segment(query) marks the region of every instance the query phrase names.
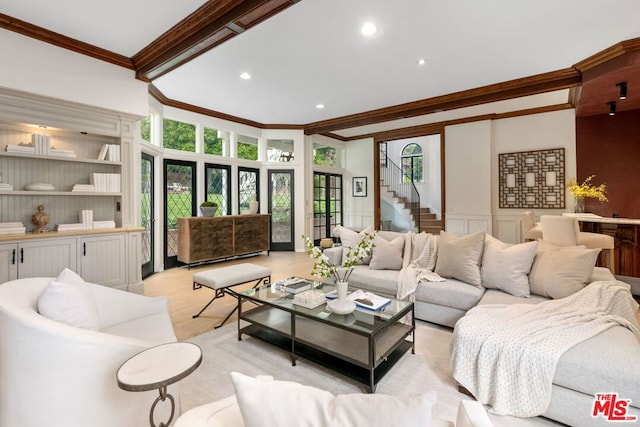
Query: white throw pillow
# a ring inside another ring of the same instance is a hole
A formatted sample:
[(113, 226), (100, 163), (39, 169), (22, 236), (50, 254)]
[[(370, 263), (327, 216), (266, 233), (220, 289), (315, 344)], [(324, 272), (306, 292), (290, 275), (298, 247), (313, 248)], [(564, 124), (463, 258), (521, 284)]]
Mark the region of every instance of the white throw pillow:
[(481, 286), (481, 278), (480, 265), (483, 249), (485, 232), (483, 231), (458, 237), (458, 236), (442, 231), (440, 235), (436, 267), (435, 272), (442, 277), (453, 278), (472, 285), (479, 287)]
[[(367, 227), (359, 232), (354, 231), (342, 226), (337, 226), (337, 230), (341, 243), (343, 247), (342, 254), (342, 265), (346, 262), (348, 248), (357, 246), (360, 241), (364, 238), (365, 234), (374, 232), (371, 227)], [(370, 256), (363, 259), (359, 264), (369, 264), (371, 258)]]
[(369, 269), (380, 270), (386, 269), (391, 270), (400, 270), (402, 267), (403, 257), (403, 253), (405, 245), (405, 236), (403, 235), (397, 237), (391, 241), (377, 235), (374, 238), (374, 247), (369, 265)]
[(528, 275), (531, 269), (536, 253), (538, 243), (536, 241), (512, 245), (501, 241), (487, 234), (485, 239), (481, 272), (482, 281), (482, 285), (487, 288), (499, 289), (515, 296), (526, 297), (530, 296), (529, 279)]
[(436, 399), (436, 393), (432, 391), (424, 394), (410, 397), (399, 397), (380, 394), (347, 394), (335, 396), (329, 392), (289, 381), (271, 381), (247, 376), (233, 371), (231, 375), (245, 427), (250, 427), (351, 426), (384, 427), (393, 426), (414, 427), (424, 427), (430, 424), (432, 409)]
[(99, 314), (96, 301), (87, 285), (81, 277), (69, 269), (65, 269), (59, 276), (48, 285), (40, 296), (37, 302), (38, 312), (45, 317), (63, 323), (73, 326), (93, 330), (99, 330)]
[(589, 249), (579, 246), (568, 247), (555, 245), (539, 239), (537, 253), (529, 277), (531, 293), (556, 299), (568, 296), (580, 290), (590, 281), (600, 249)]

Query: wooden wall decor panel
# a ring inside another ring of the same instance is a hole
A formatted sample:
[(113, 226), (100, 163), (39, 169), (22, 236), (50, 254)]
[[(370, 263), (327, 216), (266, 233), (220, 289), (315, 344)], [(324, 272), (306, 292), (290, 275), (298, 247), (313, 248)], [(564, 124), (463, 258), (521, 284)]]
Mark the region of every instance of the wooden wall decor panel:
[(499, 208), (540, 209), (563, 209), (565, 205), (565, 155), (564, 148), (499, 154)]

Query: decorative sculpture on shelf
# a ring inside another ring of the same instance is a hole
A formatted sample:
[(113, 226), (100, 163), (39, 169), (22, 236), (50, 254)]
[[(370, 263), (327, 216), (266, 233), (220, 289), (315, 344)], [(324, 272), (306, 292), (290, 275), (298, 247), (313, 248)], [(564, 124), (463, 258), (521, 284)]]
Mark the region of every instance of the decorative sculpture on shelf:
[(50, 217), (48, 213), (44, 212), (44, 205), (38, 205), (36, 213), (32, 214), (32, 223), (37, 227), (33, 229), (33, 233), (45, 233), (49, 231), (46, 226), (49, 223)]

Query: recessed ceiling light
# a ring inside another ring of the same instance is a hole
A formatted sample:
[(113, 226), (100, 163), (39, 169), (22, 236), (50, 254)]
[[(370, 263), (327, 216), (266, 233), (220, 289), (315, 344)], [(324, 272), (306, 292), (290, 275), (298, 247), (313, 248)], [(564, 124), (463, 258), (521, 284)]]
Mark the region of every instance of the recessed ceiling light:
[(324, 104), (316, 104), (315, 108), (316, 107), (318, 109), (322, 109), (324, 108)]
[(251, 75), (247, 72), (244, 72), (240, 74), (240, 78), (246, 80), (247, 80), (251, 79)]
[(375, 24), (370, 22), (366, 22), (368, 23), (363, 24), (361, 28), (361, 33), (365, 36), (370, 36), (374, 35), (377, 31), (378, 30)]
[(417, 62), (418, 64), (419, 65), (423, 65), (427, 62), (426, 61), (424, 58), (420, 58), (420, 60), (419, 58)]

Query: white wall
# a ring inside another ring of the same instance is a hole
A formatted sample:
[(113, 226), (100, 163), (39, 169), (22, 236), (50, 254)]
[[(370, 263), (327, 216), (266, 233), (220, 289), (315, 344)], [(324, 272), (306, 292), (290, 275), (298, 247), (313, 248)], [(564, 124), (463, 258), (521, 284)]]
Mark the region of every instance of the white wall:
[[(355, 141), (351, 141), (345, 145), (345, 172), (343, 176), (345, 185), (344, 186), (345, 194), (344, 207), (345, 211), (344, 226), (362, 227), (375, 224), (373, 215), (374, 209), (374, 186), (378, 184), (373, 182), (373, 138), (368, 138)], [(352, 197), (352, 177), (367, 177), (367, 197)]]
[[(575, 131), (575, 113), (573, 109), (498, 120), (469, 123), (447, 127), (445, 131), (446, 183), (446, 230), (462, 234), (480, 230), (484, 230), (504, 241), (514, 243), (521, 241), (520, 214), (526, 209), (500, 209), (498, 196), (499, 186), (498, 176), (499, 172), (498, 155), (502, 153), (558, 148), (565, 148), (565, 181), (576, 174)], [(558, 214), (569, 209), (537, 210), (535, 215), (548, 214)]]
[(445, 184), (446, 204), (445, 229), (450, 232), (458, 234), (465, 234), (477, 231), (491, 232), (491, 121), (481, 121), (445, 127)]
[[(520, 225), (520, 214), (526, 209), (500, 209), (498, 196), (499, 188), (499, 173), (498, 154), (504, 153), (559, 148), (565, 148), (565, 184), (572, 177), (576, 176), (576, 155), (575, 110), (568, 109), (559, 111), (492, 121), (492, 133), (493, 137), (492, 146), (492, 203), (494, 235), (502, 240), (509, 242), (518, 242), (522, 240)], [(549, 214), (556, 215), (569, 210), (573, 202), (565, 193), (565, 209), (535, 209), (535, 215)]]
[(135, 79), (134, 71), (64, 49), (6, 30), (0, 30), (0, 57), (3, 58), (0, 68), (0, 86), (27, 92), (140, 116), (146, 116), (148, 109), (148, 93), (147, 84)]

